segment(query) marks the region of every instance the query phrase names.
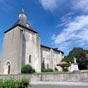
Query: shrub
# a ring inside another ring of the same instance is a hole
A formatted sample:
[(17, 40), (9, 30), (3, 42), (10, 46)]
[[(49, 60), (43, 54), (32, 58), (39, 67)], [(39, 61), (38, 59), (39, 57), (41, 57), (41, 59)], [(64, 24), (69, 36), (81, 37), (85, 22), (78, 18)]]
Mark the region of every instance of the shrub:
[(28, 88), (29, 83), (29, 79), (25, 78), (20, 79), (22, 80), (16, 80), (12, 79), (6, 80), (0, 80), (0, 88)]
[(32, 73), (36, 71), (32, 68), (32, 66), (31, 65), (25, 65), (21, 68), (21, 72), (24, 73)]
[(71, 65), (68, 64), (62, 64), (61, 67), (62, 67), (64, 72), (67, 72), (68, 71), (68, 67)]
[(58, 70), (55, 66), (55, 71), (59, 71)]
[(25, 78), (22, 78), (19, 82), (20, 86), (19, 84), (19, 88), (27, 88), (29, 84), (29, 79)]
[(42, 72), (53, 72), (53, 70), (51, 69), (42, 69)]

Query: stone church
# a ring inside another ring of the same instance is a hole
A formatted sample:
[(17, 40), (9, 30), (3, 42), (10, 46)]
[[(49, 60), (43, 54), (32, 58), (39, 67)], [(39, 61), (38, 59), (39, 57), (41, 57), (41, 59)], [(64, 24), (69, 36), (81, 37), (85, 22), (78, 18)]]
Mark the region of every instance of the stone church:
[(21, 67), (26, 64), (30, 64), (35, 70), (37, 72), (41, 72), (41, 63), (44, 61), (45, 68), (47, 69), (49, 68), (55, 70), (56, 65), (61, 61), (64, 56), (64, 53), (56, 48), (46, 47), (48, 46), (42, 45), (41, 46), (40, 38), (38, 32), (35, 31), (27, 21), (27, 17), (23, 9), (19, 14), (18, 20), (17, 21), (14, 26), (4, 32), (3, 46), (2, 49), (2, 55), (0, 63), (0, 74), (20, 74), (21, 72)]

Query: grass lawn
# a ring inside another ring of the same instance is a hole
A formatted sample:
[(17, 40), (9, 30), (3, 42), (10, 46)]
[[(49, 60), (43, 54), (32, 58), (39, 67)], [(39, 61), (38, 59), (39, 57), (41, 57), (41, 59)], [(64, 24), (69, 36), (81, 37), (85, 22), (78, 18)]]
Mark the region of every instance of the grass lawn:
[(71, 73), (69, 72), (61, 72), (55, 71), (57, 72), (47, 72), (35, 73), (32, 74), (62, 74)]

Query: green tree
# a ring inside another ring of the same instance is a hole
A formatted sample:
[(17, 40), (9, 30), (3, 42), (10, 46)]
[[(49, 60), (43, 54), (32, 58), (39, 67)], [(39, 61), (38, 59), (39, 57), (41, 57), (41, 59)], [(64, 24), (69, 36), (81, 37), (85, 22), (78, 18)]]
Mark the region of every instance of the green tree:
[(71, 57), (67, 56), (66, 56), (61, 60), (65, 62), (66, 62), (70, 63), (68, 62), (73, 62), (73, 59)]
[(86, 55), (88, 51), (88, 50), (84, 50), (83, 48), (74, 48), (69, 52), (68, 57), (72, 58), (75, 57), (77, 58), (77, 62), (80, 70), (83, 69), (87, 69), (88, 60), (87, 59)]
[(88, 50), (84, 50), (86, 54), (88, 54)]
[(77, 62), (82, 63), (86, 61), (86, 53), (84, 49), (80, 48), (72, 48), (74, 49), (70, 51), (68, 57), (72, 57), (70, 58), (76, 57), (77, 58)]

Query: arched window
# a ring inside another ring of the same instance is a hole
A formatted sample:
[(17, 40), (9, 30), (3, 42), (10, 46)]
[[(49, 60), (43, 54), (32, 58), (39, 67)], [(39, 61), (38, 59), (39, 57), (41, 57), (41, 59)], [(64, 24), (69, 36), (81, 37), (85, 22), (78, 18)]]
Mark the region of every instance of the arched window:
[(7, 62), (8, 72), (9, 75), (10, 73), (10, 67), (11, 67), (9, 62)]
[(49, 69), (49, 64), (47, 64), (47, 69)]
[(31, 55), (29, 55), (29, 63), (31, 63)]

